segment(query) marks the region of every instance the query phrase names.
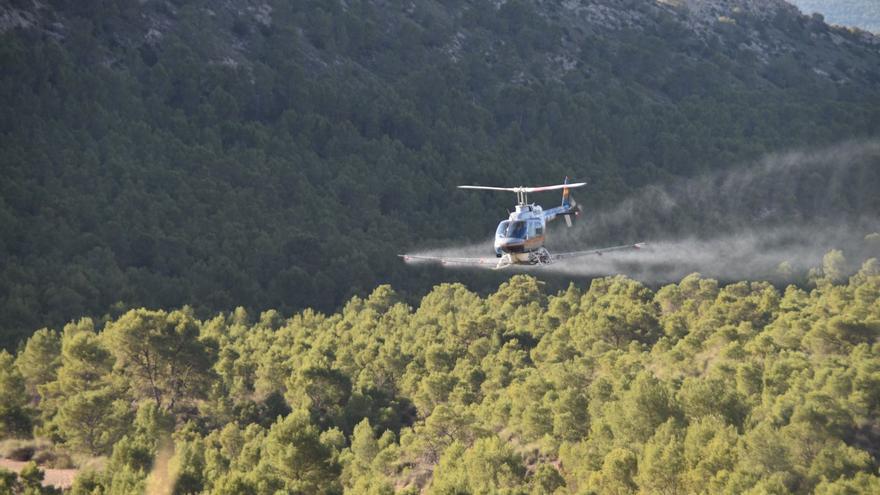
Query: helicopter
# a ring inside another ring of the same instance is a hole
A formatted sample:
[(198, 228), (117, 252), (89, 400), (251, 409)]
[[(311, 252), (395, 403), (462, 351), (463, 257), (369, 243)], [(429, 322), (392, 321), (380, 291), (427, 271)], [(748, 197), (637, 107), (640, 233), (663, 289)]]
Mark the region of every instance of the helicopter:
[[(407, 262), (431, 261), (444, 264), (487, 265), (495, 264), (496, 269), (502, 268), (512, 265), (547, 265), (562, 259), (593, 255), (600, 255), (610, 252), (644, 248), (646, 244), (642, 242), (638, 243), (590, 250), (551, 254), (545, 246), (547, 223), (558, 217), (563, 217), (568, 228), (573, 225), (572, 218), (581, 215), (582, 209), (571, 195), (570, 189), (586, 186), (586, 182), (570, 183), (567, 176), (563, 184), (534, 187), (502, 187), (467, 185), (458, 186), (459, 189), (502, 191), (514, 192), (518, 198), (514, 211), (509, 213), (509, 217), (499, 223), (496, 229), (493, 245), (496, 259), (485, 258), (441, 257), (403, 254), (398, 256)], [(562, 189), (562, 202), (560, 206), (546, 209), (528, 200), (528, 194)]]

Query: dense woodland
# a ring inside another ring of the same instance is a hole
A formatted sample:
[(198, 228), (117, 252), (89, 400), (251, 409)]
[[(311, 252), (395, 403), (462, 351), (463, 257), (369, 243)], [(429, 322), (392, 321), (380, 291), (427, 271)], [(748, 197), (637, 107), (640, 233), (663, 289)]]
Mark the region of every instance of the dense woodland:
[[(314, 1), (206, 2), (97, 0), (69, 2), (12, 1), (1, 8), (26, 20), (0, 32), (0, 345), (11, 350), (35, 329), (88, 315), (115, 319), (137, 306), (171, 309), (189, 304), (200, 318), (241, 305), (254, 314), (273, 307), (285, 314), (309, 307), (332, 313), (353, 295), (367, 296), (379, 284), (390, 283), (412, 304), (441, 280), (458, 279), (483, 294), (502, 280), (494, 276), (407, 269), (394, 255), (415, 247), (486, 239), (511, 198), (454, 192), (456, 183), (543, 184), (571, 175), (591, 182), (582, 202), (587, 209), (612, 204), (641, 186), (727, 168), (769, 152), (880, 135), (880, 54), (856, 34), (827, 27), (821, 20), (783, 12), (762, 20), (738, 11), (698, 32), (688, 24), (688, 14), (666, 3), (601, 0), (612, 20), (582, 20), (553, 2)], [(876, 173), (854, 181), (862, 196), (848, 189), (840, 198), (870, 197), (880, 186)], [(592, 242), (633, 242), (647, 239), (615, 237)], [(815, 204), (807, 193), (794, 208)], [(676, 219), (686, 227), (691, 210)], [(615, 15), (637, 24), (618, 24)]]
[[(390, 286), (381, 286), (366, 298), (353, 297), (338, 314), (324, 315), (308, 309), (287, 319), (274, 310), (253, 316), (241, 308), (200, 321), (189, 308), (172, 311), (140, 309), (128, 311), (99, 330), (91, 318), (36, 332), (16, 355), (0, 351), (0, 433), (7, 438), (45, 438), (33, 454), (47, 465), (82, 465), (73, 494), (128, 494), (165, 487), (154, 493), (273, 494), (503, 493), (508, 494), (628, 493), (691, 494), (878, 493), (880, 489), (880, 264), (872, 258), (848, 281), (840, 276), (841, 253), (831, 252), (809, 291), (790, 286), (782, 292), (763, 282), (723, 285), (695, 274), (655, 291), (622, 276), (595, 279), (589, 286), (547, 294), (541, 282), (529, 276), (515, 276), (484, 299), (460, 284), (439, 284), (414, 308), (402, 302)], [(0, 473), (0, 489), (38, 494), (39, 470), (32, 466), (20, 477)], [(20, 450), (34, 443), (21, 439)]]
[[(871, 38), (783, 9), (765, 17), (740, 8), (699, 22), (677, 2), (598, 0), (579, 2), (398, 1), (14, 0), (0, 4), (0, 347), (0, 456), (33, 461), (18, 474), (0, 469), (0, 493), (39, 495), (43, 468), (77, 467), (73, 494), (377, 494), (880, 493), (880, 263), (869, 258), (854, 275), (840, 250), (795, 285), (719, 281), (693, 274), (671, 285), (651, 287), (622, 276), (580, 280), (562, 288), (530, 276), (409, 269), (394, 256), (407, 249), (486, 239), (499, 216), (511, 198), (453, 192), (457, 183), (544, 184), (569, 175), (589, 180), (591, 193), (579, 198), (588, 212), (616, 203), (642, 187), (727, 171), (767, 153), (880, 137), (880, 53)], [(880, 209), (880, 169), (874, 154), (843, 178), (826, 167), (780, 186), (768, 181), (739, 209), (760, 211), (771, 198), (801, 220), (876, 219)], [(682, 234), (716, 220), (685, 204), (668, 227)], [(610, 235), (644, 233), (638, 219), (608, 228)], [(593, 242), (644, 240), (605, 238), (599, 232)], [(876, 252), (876, 233), (862, 244)]]

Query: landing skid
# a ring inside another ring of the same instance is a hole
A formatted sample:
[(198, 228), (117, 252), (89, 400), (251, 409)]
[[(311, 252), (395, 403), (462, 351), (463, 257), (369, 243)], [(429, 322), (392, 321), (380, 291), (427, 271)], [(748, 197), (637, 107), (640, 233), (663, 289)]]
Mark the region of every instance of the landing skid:
[(552, 263), (552, 258), (550, 254), (546, 248), (542, 247), (537, 250), (529, 253), (529, 258), (528, 262), (533, 265), (539, 264), (544, 265)]
[(509, 253), (505, 253), (500, 257), (496, 266), (495, 267), (496, 270), (504, 268), (514, 263), (512, 257)]
[(503, 254), (499, 259), (495, 269), (499, 269), (504, 268), (510, 265), (518, 264), (539, 265), (547, 265), (552, 263), (552, 257), (547, 249), (542, 247), (534, 251), (529, 252), (526, 260), (512, 256), (512, 254), (508, 253)]

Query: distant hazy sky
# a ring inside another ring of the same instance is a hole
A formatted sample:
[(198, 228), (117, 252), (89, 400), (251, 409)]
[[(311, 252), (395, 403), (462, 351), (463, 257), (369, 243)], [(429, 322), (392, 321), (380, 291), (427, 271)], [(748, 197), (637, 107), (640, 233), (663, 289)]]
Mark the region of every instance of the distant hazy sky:
[(880, 0), (787, 0), (799, 7), (806, 15), (816, 12), (821, 13), (829, 24), (858, 27), (876, 33), (880, 33)]

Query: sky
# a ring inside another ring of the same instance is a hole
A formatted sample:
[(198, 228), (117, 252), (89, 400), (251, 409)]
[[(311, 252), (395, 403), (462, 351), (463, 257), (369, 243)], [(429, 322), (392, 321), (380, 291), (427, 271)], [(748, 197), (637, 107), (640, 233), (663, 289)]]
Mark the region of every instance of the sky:
[(808, 14), (817, 12), (823, 15), (827, 23), (855, 27), (880, 34), (880, 0), (787, 0), (798, 7), (803, 13)]

